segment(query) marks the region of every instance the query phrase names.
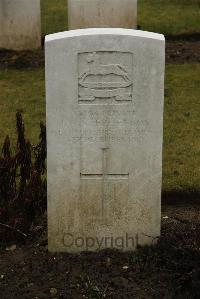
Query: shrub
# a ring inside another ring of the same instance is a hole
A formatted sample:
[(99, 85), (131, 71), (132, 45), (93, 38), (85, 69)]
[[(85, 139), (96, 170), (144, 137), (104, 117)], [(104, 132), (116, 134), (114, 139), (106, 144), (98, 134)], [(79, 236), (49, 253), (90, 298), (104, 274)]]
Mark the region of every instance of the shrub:
[(0, 236), (4, 241), (14, 235), (19, 235), (24, 236), (29, 233), (34, 224), (35, 220), (43, 214), (46, 209), (46, 127), (42, 122), (40, 125), (40, 131), (39, 142), (36, 146), (32, 146), (28, 139), (25, 136), (25, 129), (21, 113), (17, 111), (16, 118), (17, 142), (15, 150), (11, 150), (11, 146), (9, 136), (6, 136), (0, 157)]

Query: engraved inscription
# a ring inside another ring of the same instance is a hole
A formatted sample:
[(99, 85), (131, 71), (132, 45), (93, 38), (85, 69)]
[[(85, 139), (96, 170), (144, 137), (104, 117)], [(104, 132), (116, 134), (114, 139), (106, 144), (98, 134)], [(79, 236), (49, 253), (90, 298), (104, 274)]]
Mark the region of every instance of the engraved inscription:
[(133, 58), (133, 53), (112, 52), (108, 52), (100, 51), (99, 52), (87, 53), (80, 53), (78, 59), (78, 64), (79, 76), (78, 81), (79, 99), (79, 103), (102, 104), (108, 104), (133, 101), (132, 100), (133, 76), (132, 72)]
[[(116, 144), (123, 142), (127, 142), (129, 143), (135, 141), (144, 140), (148, 135), (152, 133), (150, 125), (148, 120), (144, 119), (137, 119), (135, 115), (135, 110), (124, 105), (123, 106), (115, 105), (109, 113), (109, 117), (106, 110), (105, 112), (104, 106), (85, 105), (81, 106), (80, 118), (81, 116), (81, 135), (79, 131), (73, 135), (70, 141), (77, 142), (83, 141), (84, 142), (95, 143), (99, 142), (102, 143), (111, 142)], [(110, 120), (109, 127), (105, 127), (108, 117)], [(67, 129), (66, 125), (63, 122), (62, 126), (63, 130)], [(91, 109), (92, 106), (95, 109)], [(98, 110), (96, 109), (98, 106)]]

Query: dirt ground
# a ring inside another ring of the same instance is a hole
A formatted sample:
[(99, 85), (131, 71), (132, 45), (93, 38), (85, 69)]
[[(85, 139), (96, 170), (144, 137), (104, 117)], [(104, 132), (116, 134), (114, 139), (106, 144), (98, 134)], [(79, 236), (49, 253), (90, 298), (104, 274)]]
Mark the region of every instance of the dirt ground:
[[(195, 63), (200, 63), (200, 37), (196, 36), (186, 37), (189, 39), (185, 40), (181, 36), (174, 40), (173, 37), (169, 37), (166, 41), (166, 63), (169, 64)], [(0, 50), (0, 68), (15, 68), (19, 69), (24, 68), (35, 68), (44, 66), (44, 49), (40, 50), (34, 51), (23, 51), (19, 52), (4, 50)]]
[(25, 299), (40, 299), (47, 298), (72, 299), (87, 298), (91, 299), (100, 298), (113, 298), (111, 299), (129, 298), (200, 298), (200, 206), (183, 206), (179, 205), (173, 206), (165, 205), (162, 211), (162, 235), (157, 245), (151, 247), (141, 248), (135, 253), (121, 253), (118, 251), (102, 251), (98, 253), (83, 253), (79, 255), (63, 254), (52, 254), (47, 252), (47, 246), (46, 225), (44, 224), (46, 217), (42, 220), (43, 224), (38, 225), (36, 235), (27, 240), (24, 244), (20, 243), (10, 243), (9, 246), (2, 246), (0, 253), (0, 297), (3, 299), (10, 299), (14, 298)]

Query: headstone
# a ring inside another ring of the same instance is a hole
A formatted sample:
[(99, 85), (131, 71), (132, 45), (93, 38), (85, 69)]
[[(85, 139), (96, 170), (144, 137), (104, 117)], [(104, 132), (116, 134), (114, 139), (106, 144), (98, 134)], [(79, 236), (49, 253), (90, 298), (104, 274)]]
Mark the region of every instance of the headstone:
[(68, 0), (68, 29), (94, 28), (105, 28), (109, 27), (120, 28), (126, 28), (137, 29), (137, 0)]
[(41, 31), (40, 8), (40, 0), (0, 0), (0, 48), (16, 50), (36, 49), (40, 47), (41, 43)]
[(93, 251), (105, 248), (117, 248), (125, 251), (135, 249), (137, 245), (152, 244), (160, 234), (160, 220), (162, 161), (163, 115), (164, 73), (165, 48), (163, 35), (127, 29), (81, 29), (46, 36), (46, 86), (47, 100), (48, 196), (48, 215), (49, 251), (60, 251), (77, 252), (87, 250)]

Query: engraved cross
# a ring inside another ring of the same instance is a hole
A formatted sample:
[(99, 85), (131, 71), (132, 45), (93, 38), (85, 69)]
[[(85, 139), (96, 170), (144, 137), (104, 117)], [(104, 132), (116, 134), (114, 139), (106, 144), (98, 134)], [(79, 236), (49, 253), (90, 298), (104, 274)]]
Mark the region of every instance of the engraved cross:
[(109, 148), (105, 148), (102, 148), (102, 173), (87, 174), (81, 173), (81, 179), (86, 179), (84, 180), (91, 179), (95, 180), (99, 179), (102, 180), (102, 217), (105, 218), (105, 205), (108, 199), (109, 195), (109, 190), (108, 183), (113, 180), (116, 181), (123, 180), (127, 180), (129, 177), (129, 173), (109, 173), (108, 168), (108, 152)]

